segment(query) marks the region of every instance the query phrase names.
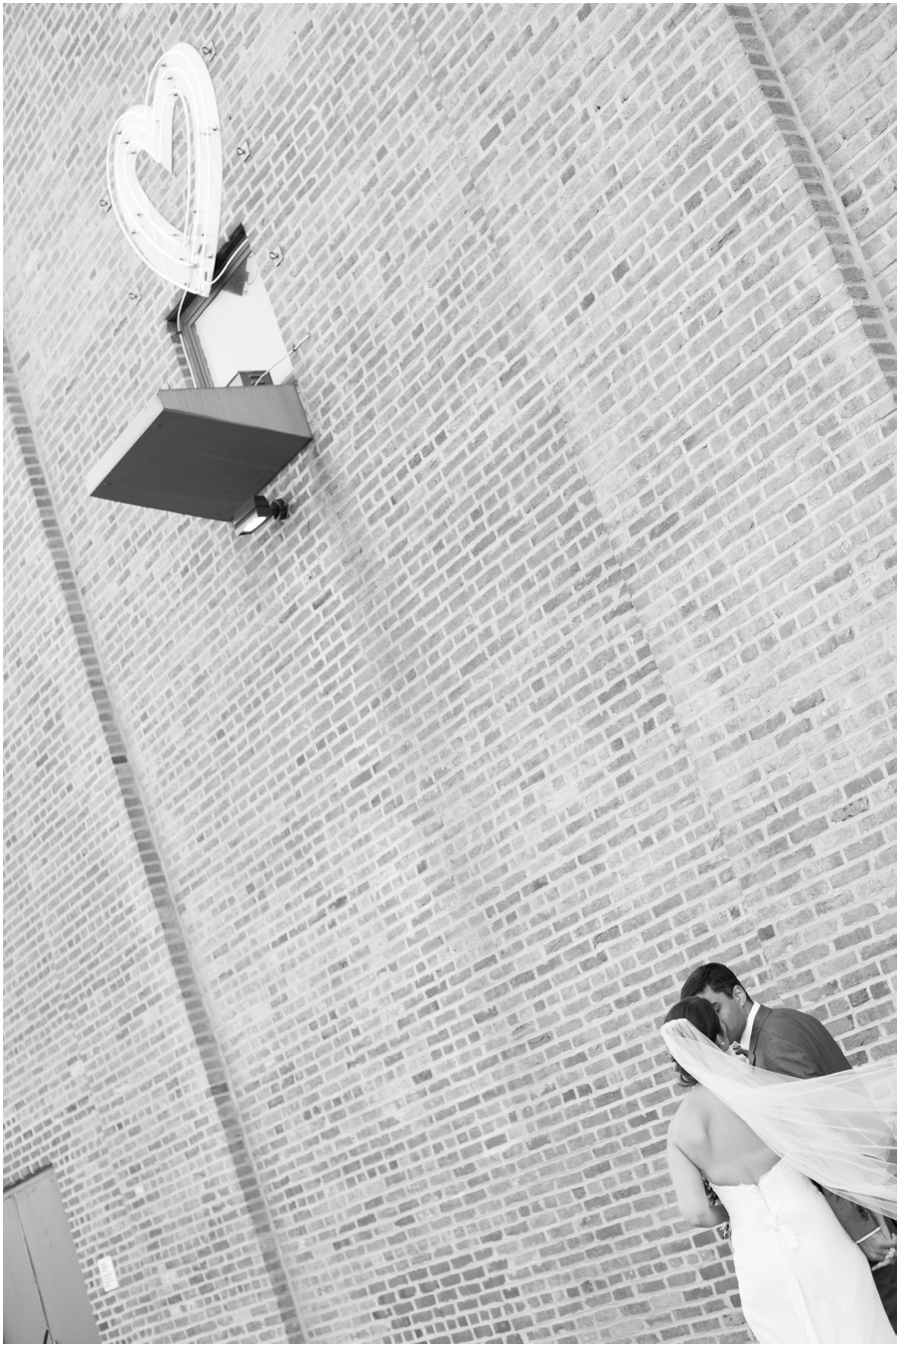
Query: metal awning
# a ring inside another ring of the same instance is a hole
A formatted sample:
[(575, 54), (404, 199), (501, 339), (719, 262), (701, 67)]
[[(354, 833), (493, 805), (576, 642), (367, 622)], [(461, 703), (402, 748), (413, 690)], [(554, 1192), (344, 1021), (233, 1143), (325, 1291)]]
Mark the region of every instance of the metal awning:
[(276, 475), (311, 442), (312, 436), (294, 384), (159, 391), (98, 463), (86, 480), (87, 493), (93, 497), (227, 522), (250, 497), (263, 492)]

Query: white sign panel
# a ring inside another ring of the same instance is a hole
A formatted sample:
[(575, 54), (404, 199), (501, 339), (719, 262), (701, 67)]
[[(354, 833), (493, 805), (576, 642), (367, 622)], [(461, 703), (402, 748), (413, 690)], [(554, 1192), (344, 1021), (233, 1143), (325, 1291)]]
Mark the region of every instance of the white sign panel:
[[(107, 158), (107, 174), (111, 200), (118, 219), (131, 245), (154, 271), (181, 288), (200, 295), (209, 295), (218, 239), (222, 184), (222, 150), (218, 113), (211, 78), (201, 54), (189, 44), (179, 43), (161, 57), (151, 74), (146, 104), (131, 107), (118, 118), (111, 133)], [(188, 126), (188, 196), (184, 226), (180, 228), (165, 219), (155, 208), (140, 185), (137, 174), (138, 156), (145, 152), (171, 173), (175, 102), (181, 98)]]
[(102, 1256), (97, 1261), (97, 1267), (100, 1274), (103, 1290), (107, 1292), (118, 1289), (119, 1284), (112, 1259), (108, 1256)]

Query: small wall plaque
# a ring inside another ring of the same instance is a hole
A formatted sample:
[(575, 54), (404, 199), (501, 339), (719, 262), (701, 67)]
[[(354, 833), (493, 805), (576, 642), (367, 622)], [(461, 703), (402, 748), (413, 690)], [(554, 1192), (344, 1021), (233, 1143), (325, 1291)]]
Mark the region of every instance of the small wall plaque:
[(108, 1256), (103, 1256), (98, 1259), (97, 1266), (103, 1288), (106, 1292), (117, 1290), (119, 1285), (112, 1259)]

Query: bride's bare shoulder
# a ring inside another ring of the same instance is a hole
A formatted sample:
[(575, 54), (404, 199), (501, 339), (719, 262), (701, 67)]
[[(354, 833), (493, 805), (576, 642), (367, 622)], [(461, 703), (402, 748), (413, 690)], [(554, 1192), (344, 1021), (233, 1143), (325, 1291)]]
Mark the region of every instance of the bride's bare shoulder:
[(669, 1131), (673, 1140), (677, 1141), (679, 1136), (694, 1132), (699, 1124), (703, 1122), (708, 1114), (711, 1092), (701, 1085), (694, 1085), (684, 1098), (672, 1118)]
[(683, 1111), (690, 1112), (706, 1106), (710, 1100), (716, 1098), (708, 1088), (700, 1084), (695, 1084), (686, 1093), (680, 1103), (676, 1116)]

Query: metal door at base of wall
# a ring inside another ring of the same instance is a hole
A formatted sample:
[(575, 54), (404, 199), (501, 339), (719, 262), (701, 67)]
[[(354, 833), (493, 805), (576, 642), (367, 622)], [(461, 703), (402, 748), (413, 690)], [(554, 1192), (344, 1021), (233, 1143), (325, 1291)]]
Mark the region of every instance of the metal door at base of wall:
[(4, 1286), (3, 1291), (3, 1342), (7, 1344), (55, 1343), (68, 1344), (96, 1343), (100, 1341), (54, 1174), (49, 1168), (5, 1193), (3, 1207)]

